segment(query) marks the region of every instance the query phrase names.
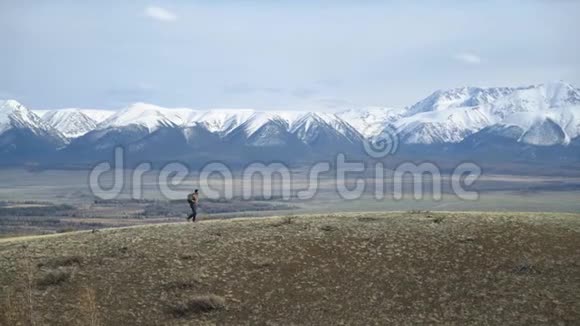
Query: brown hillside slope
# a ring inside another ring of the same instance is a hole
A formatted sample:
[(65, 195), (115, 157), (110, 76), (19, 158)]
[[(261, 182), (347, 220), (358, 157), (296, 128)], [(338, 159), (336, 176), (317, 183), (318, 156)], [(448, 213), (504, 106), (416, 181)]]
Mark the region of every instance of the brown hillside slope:
[(0, 325), (201, 325), (205, 324), (300, 325), (374, 325), (423, 323), (434, 324), (520, 324), (572, 325), (580, 323), (580, 215), (569, 214), (403, 213), (360, 213), (343, 215), (287, 217), (170, 224), (67, 234), (55, 236), (0, 241)]

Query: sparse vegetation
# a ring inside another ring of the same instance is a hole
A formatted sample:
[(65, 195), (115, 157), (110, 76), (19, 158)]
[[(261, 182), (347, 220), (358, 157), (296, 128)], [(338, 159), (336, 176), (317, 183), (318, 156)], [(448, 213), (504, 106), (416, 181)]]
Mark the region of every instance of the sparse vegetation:
[[(172, 221), (180, 221), (191, 212), (185, 200), (174, 201), (121, 199), (113, 200), (100, 200), (96, 199), (88, 208), (66, 205), (32, 201), (16, 202), (0, 201), (0, 238), (19, 235), (66, 233), (83, 230), (94, 230), (103, 228)], [(290, 210), (297, 208), (286, 203), (260, 200), (252, 201), (245, 201), (237, 199), (232, 200), (218, 199), (220, 200), (204, 199), (199, 211), (203, 218), (212, 218), (211, 215), (220, 214), (228, 214), (234, 217), (245, 212), (260, 212)]]
[(96, 292), (93, 288), (82, 288), (80, 295), (79, 306), (80, 314), (78, 319), (83, 320), (82, 324), (89, 326), (97, 326), (101, 325), (100, 320), (99, 308), (97, 303)]
[(277, 227), (286, 225), (290, 225), (294, 223), (296, 218), (295, 216), (287, 216), (282, 218), (278, 221), (275, 221), (272, 225), (272, 226)]
[(46, 272), (37, 282), (38, 286), (42, 287), (53, 286), (59, 285), (69, 280), (71, 276), (71, 272), (67, 270), (60, 269), (51, 270)]
[(184, 253), (186, 254), (181, 254), (179, 257), (180, 259), (185, 260), (194, 260), (196, 257), (196, 255), (188, 253)]
[(430, 211), (426, 210), (418, 210), (415, 209), (407, 211), (408, 214), (423, 214), (427, 216), (428, 215), (430, 215)]
[(442, 216), (439, 216), (435, 217), (432, 219), (435, 224), (439, 224), (443, 222), (445, 218)]
[(320, 230), (324, 231), (329, 232), (337, 230), (336, 226), (330, 225), (324, 225), (320, 227)]
[[(0, 240), (0, 325), (147, 325), (272, 324), (318, 325), (322, 324), (369, 325), (429, 324), (486, 325), (524, 324), (575, 325), (580, 321), (580, 251), (580, 214), (518, 213), (359, 213), (316, 216), (290, 216), (271, 218), (222, 220), (103, 230), (99, 232), (68, 233), (46, 237)], [(436, 218), (444, 218), (443, 223), (433, 225)]]
[(165, 286), (166, 289), (170, 291), (177, 290), (186, 290), (195, 288), (200, 286), (201, 282), (198, 278), (194, 278), (190, 280), (181, 280), (173, 281), (169, 283)]
[(38, 267), (41, 268), (45, 267), (55, 269), (53, 268), (66, 267), (76, 265), (81, 265), (82, 261), (82, 257), (81, 257), (77, 255), (73, 256), (67, 256), (55, 257), (51, 258), (47, 261), (38, 263)]
[(215, 295), (203, 295), (201, 296), (197, 296), (191, 299), (186, 302), (175, 305), (170, 309), (173, 315), (177, 317), (185, 317), (192, 314), (204, 313), (209, 312), (215, 310), (223, 309), (225, 306), (225, 298)]
[[(200, 204), (199, 211), (208, 214), (226, 213), (252, 211), (265, 211), (288, 210), (293, 209), (293, 206), (286, 204), (273, 202), (260, 201), (251, 201), (237, 200), (231, 201), (206, 199)], [(159, 216), (181, 216), (189, 214), (189, 208), (184, 201), (172, 201), (168, 202), (162, 201), (156, 201), (145, 206), (142, 214), (144, 217)]]
[(381, 220), (379, 219), (381, 218), (371, 217), (358, 217), (357, 220), (361, 222), (373, 222)]

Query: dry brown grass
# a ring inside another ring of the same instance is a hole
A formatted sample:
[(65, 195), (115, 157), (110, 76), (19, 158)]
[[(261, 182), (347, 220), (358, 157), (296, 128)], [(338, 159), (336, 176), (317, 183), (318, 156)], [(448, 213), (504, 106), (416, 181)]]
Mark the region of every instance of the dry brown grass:
[(286, 216), (276, 220), (272, 225), (274, 227), (278, 227), (282, 226), (289, 225), (293, 224), (296, 219), (296, 217), (294, 216)]
[(82, 261), (82, 257), (77, 255), (73, 255), (75, 256), (65, 256), (53, 257), (49, 259), (46, 261), (38, 263), (38, 267), (41, 268), (45, 267), (48, 268), (53, 268), (51, 269), (62, 267), (68, 267), (76, 265), (78, 266), (81, 265)]
[(173, 281), (167, 284), (165, 287), (168, 291), (179, 290), (186, 290), (193, 289), (200, 286), (203, 283), (199, 279), (194, 277), (192, 280), (179, 280)]
[(33, 265), (30, 259), (26, 258), (24, 259), (25, 267), (25, 293), (27, 312), (27, 318), (30, 326), (38, 325), (37, 324), (36, 310), (35, 306), (34, 283), (34, 274)]
[(59, 269), (51, 270), (44, 273), (41, 278), (36, 281), (37, 285), (41, 287), (56, 286), (66, 282), (71, 278), (71, 272), (67, 270)]
[(2, 292), (3, 301), (1, 306), (0, 304), (0, 325), (16, 325), (22, 318), (23, 314), (20, 308), (21, 308), (17, 303), (15, 304), (13, 296), (14, 296), (12, 289), (5, 289)]
[(24, 254), (21, 262), (22, 277), (12, 284), (3, 288), (0, 304), (0, 325), (37, 325), (37, 314), (35, 301), (36, 295), (34, 287), (35, 283), (33, 266), (30, 259)]
[[(0, 242), (0, 323), (10, 325), (154, 325), (277, 324), (315, 325), (325, 324), (366, 325), (378, 324), (535, 325), (580, 324), (580, 215), (527, 213), (515, 214), (402, 212), (398, 213), (367, 213), (281, 218), (247, 219), (161, 225), (70, 234)], [(70, 272), (68, 277), (57, 276), (45, 286), (37, 286), (37, 282), (53, 271)]]
[(225, 308), (225, 298), (215, 295), (211, 294), (209, 295), (203, 295), (194, 297), (185, 302), (177, 304), (170, 308), (171, 313), (175, 316), (182, 318), (192, 314), (205, 313)]
[(80, 320), (84, 320), (83, 325), (90, 326), (97, 326), (101, 325), (100, 320), (98, 304), (97, 305), (96, 291), (91, 288), (83, 288), (81, 291), (79, 301), (79, 308), (80, 316), (77, 318)]

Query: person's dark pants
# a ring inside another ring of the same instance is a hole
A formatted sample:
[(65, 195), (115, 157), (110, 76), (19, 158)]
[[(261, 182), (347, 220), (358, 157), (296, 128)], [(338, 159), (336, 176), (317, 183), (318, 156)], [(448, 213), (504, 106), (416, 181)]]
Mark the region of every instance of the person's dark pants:
[(197, 205), (193, 203), (190, 203), (190, 206), (192, 210), (192, 215), (191, 213), (188, 217), (188, 220), (191, 219), (194, 221), (196, 220), (197, 210)]

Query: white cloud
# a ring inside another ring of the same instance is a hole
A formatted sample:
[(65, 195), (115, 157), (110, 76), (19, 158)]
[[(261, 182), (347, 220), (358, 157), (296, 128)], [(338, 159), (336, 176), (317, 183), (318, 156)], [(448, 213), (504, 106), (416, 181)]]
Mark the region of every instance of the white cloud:
[(482, 61), (481, 57), (473, 53), (459, 53), (454, 56), (454, 58), (464, 63), (469, 64), (480, 64)]
[(168, 10), (160, 7), (154, 6), (150, 6), (146, 8), (145, 13), (147, 16), (156, 20), (166, 22), (172, 22), (176, 20), (177, 20), (177, 16), (175, 14)]

